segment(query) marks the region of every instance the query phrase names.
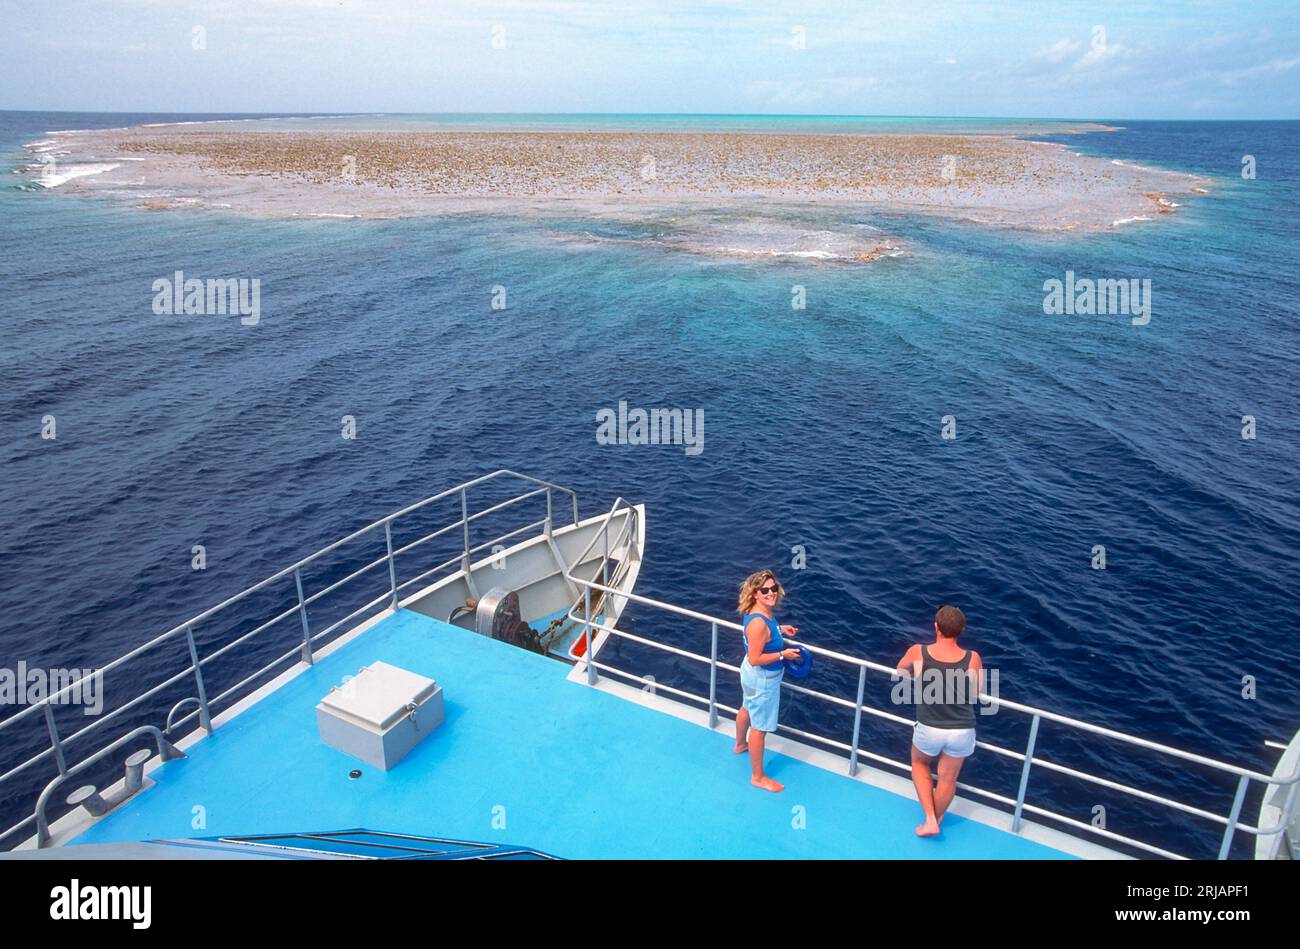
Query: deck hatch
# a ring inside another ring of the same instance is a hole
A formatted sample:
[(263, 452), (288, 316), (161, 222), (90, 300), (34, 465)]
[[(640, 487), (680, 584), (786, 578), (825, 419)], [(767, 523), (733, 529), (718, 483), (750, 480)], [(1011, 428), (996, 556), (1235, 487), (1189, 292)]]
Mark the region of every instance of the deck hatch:
[(239, 845), (244, 848), (264, 848), (275, 851), (278, 856), (308, 859), (343, 858), (354, 859), (557, 859), (552, 856), (529, 848), (461, 840), (434, 838), (358, 829), (332, 832), (205, 838), (223, 844)]
[(443, 689), (432, 679), (381, 661), (375, 661), (330, 690), (315, 708), (320, 738), (325, 744), (385, 771), (394, 767), (413, 749), (444, 721)]

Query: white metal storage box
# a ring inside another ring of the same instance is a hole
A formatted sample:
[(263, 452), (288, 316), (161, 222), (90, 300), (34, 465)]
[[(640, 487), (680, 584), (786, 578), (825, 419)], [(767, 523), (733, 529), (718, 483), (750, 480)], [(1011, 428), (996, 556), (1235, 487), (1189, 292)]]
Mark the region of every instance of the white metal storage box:
[(443, 690), (433, 680), (377, 660), (342, 684), (333, 688), (316, 707), (320, 738), (326, 744), (384, 770), (389, 770), (444, 720)]

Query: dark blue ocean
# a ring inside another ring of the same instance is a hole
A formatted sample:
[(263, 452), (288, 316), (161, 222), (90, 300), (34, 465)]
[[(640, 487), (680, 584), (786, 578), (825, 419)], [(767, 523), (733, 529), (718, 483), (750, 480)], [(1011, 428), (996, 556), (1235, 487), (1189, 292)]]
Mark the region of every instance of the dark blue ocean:
[[(22, 185), (23, 146), (51, 129), (133, 125), (171, 116), (0, 113), (0, 285), (3, 289), (0, 665), (96, 667), (338, 537), (408, 503), (500, 467), (576, 487), (590, 516), (619, 496), (648, 505), (647, 553), (637, 592), (713, 614), (732, 615), (738, 581), (761, 565), (774, 567), (790, 591), (783, 618), (814, 643), (890, 663), (927, 632), (935, 607), (951, 601), (968, 613), (970, 643), (999, 674), (1001, 696), (1266, 771), (1300, 723), (1294, 632), (1300, 625), (1300, 504), (1296, 472), (1300, 451), (1300, 122), (1118, 122), (1121, 132), (1058, 137), (1077, 150), (1206, 175), (1213, 187), (1162, 219), (1090, 235), (1044, 236), (901, 215), (871, 218), (909, 241), (913, 253), (864, 265), (717, 259), (629, 242), (578, 247), (549, 239), (535, 220), (503, 216), (397, 220), (253, 220), (207, 211), (157, 213)], [(1235, 782), (1044, 725), (1038, 750), (1049, 758), (1226, 814)], [(1035, 771), (1028, 799), (1088, 822), (1102, 804), (1110, 829), (1212, 857), (1221, 827), (1143, 807), (1122, 796)], [(152, 282), (175, 272), (261, 279), (261, 320), (154, 316)], [(1043, 282), (1071, 270), (1081, 276), (1150, 278), (1151, 321), (1043, 314)], [(633, 406), (703, 408), (706, 447), (597, 445), (595, 412), (623, 400)], [(610, 658), (662, 682), (703, 686), (699, 670), (627, 647)], [(785, 704), (784, 721), (849, 740), (847, 716), (797, 695)], [(630, 629), (707, 651), (707, 630), (631, 610)], [(973, 758), (962, 779), (1014, 796), (1018, 765), (986, 753)], [(1008, 712), (980, 720), (983, 737), (1022, 749), (1027, 723)], [(183, 644), (142, 662), (125, 691), (184, 668)], [(904, 729), (867, 723), (862, 744), (900, 758), (908, 745)], [(3, 827), (20, 817), (46, 774), (0, 796)], [(7, 768), (44, 741), (41, 730), (1, 735)], [(852, 698), (856, 674), (826, 664), (810, 684)], [(190, 569), (193, 545), (207, 548), (207, 570)], [(791, 310), (791, 286), (806, 287), (807, 309)], [(357, 418), (357, 439), (340, 438), (342, 416)], [(293, 646), (292, 623), (264, 658)], [(507, 309), (490, 308), (496, 285), (508, 288)], [(956, 417), (957, 438), (941, 439), (942, 417)], [(1257, 178), (1242, 179), (1242, 156), (1255, 156)], [(1106, 547), (1106, 570), (1092, 569), (1094, 545)], [(44, 416), (57, 418), (57, 438), (41, 438)], [(794, 546), (806, 548), (806, 569), (791, 569)], [(887, 682), (876, 682), (868, 701), (887, 702)], [(1242, 439), (1243, 416), (1255, 417), (1256, 438)], [(249, 607), (246, 627), (268, 616)]]

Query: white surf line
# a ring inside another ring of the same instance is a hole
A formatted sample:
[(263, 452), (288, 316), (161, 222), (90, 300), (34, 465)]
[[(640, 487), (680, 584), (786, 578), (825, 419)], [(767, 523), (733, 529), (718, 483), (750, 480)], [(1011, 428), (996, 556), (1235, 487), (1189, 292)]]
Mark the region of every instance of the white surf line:
[(69, 166), (62, 166), (62, 170), (56, 173), (49, 173), (38, 175), (34, 180), (44, 188), (54, 188), (62, 185), (73, 179), (100, 174), (121, 167), (117, 164), (103, 163)]

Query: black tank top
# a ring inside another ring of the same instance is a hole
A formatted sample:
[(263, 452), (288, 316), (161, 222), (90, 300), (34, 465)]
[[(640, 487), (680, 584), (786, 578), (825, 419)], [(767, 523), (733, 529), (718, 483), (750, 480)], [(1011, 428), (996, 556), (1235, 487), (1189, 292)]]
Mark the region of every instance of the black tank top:
[(977, 690), (968, 673), (972, 653), (967, 649), (961, 659), (953, 662), (938, 661), (929, 655), (928, 646), (923, 646), (921, 677), (917, 685), (916, 702), (917, 721), (930, 727), (946, 729), (975, 728), (974, 702), (978, 700)]

